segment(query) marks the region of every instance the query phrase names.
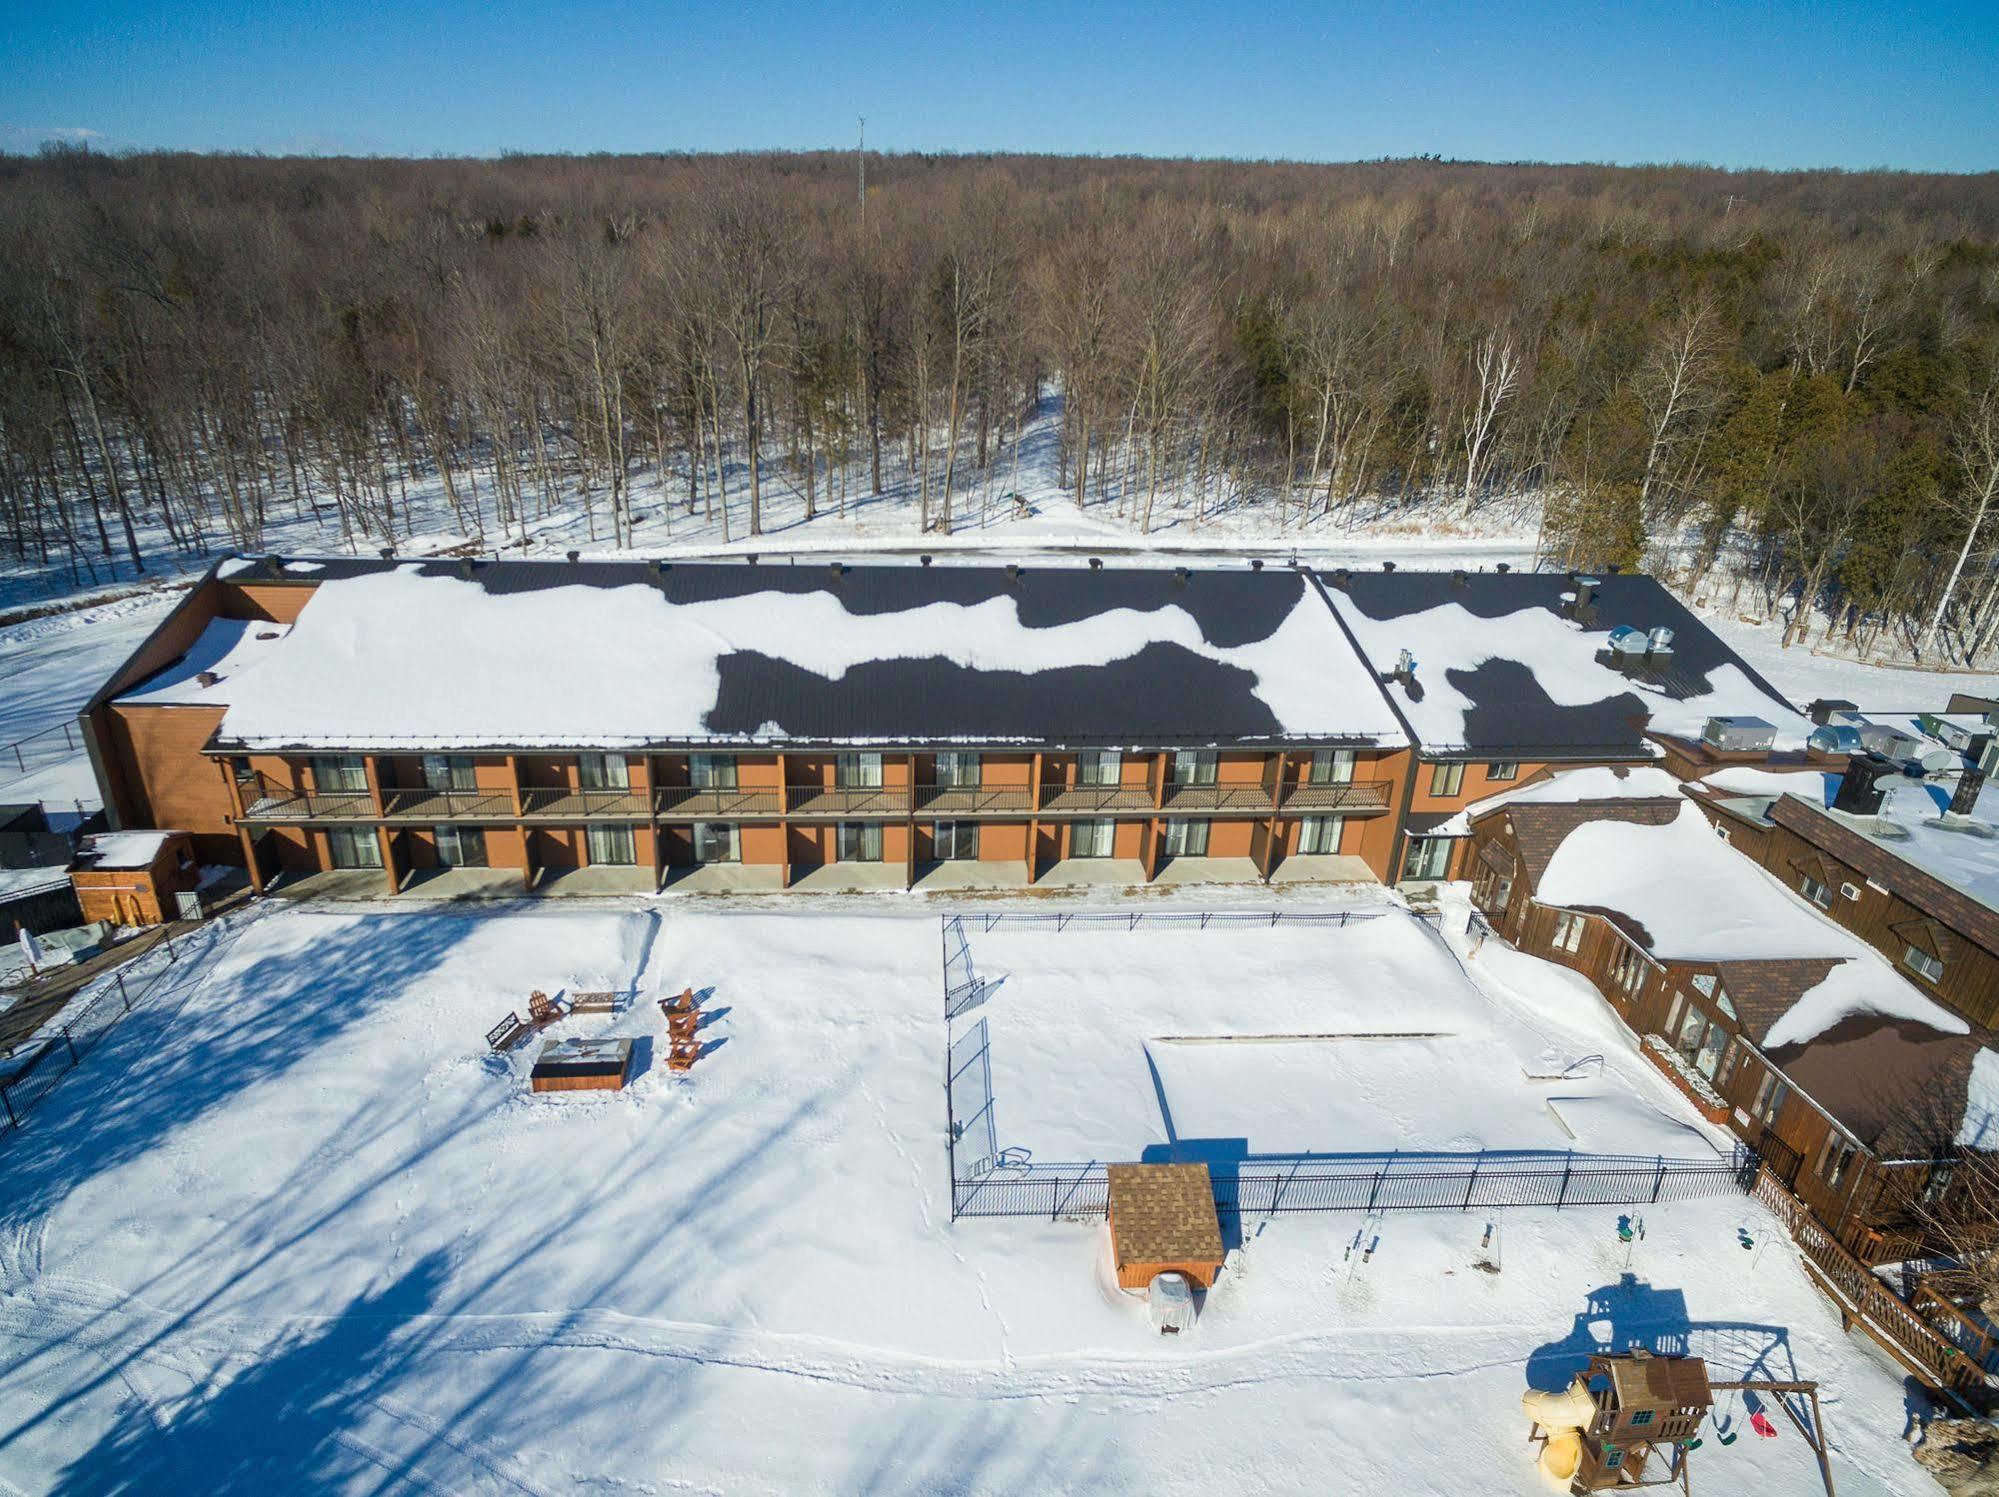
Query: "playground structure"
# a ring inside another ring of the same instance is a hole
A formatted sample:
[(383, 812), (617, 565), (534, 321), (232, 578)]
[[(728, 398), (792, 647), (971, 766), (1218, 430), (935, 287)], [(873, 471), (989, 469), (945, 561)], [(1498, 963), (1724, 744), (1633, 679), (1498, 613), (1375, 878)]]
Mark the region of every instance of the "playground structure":
[[(1702, 1358), (1679, 1356), (1657, 1356), (1642, 1349), (1620, 1354), (1596, 1354), (1563, 1391), (1528, 1390), (1521, 1402), (1532, 1423), (1528, 1440), (1541, 1444), (1540, 1469), (1572, 1494), (1676, 1486), (1691, 1497), (1691, 1452), (1702, 1444), (1699, 1431), (1720, 1391), (1760, 1392), (1782, 1408), (1814, 1454), (1828, 1496), (1835, 1494), (1815, 1382), (1757, 1379), (1712, 1381)], [(1760, 1411), (1752, 1421), (1759, 1434), (1775, 1433)], [(1809, 1422), (1792, 1406), (1791, 1396), (1809, 1401)], [(1733, 1433), (1723, 1436), (1722, 1443), (1733, 1443)]]

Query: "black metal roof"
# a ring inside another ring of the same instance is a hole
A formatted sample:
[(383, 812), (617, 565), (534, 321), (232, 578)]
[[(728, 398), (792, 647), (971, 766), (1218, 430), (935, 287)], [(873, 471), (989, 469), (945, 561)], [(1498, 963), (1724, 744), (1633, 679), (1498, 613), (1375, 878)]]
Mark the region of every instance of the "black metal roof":
[[(790, 742), (876, 741), (1160, 745), (1242, 742), (1373, 743), (1395, 728), (1393, 716), (1335, 620), (1323, 621), (1329, 669), (1342, 662), (1368, 695), (1355, 701), (1355, 732), (1333, 722), (1306, 734), (1288, 730), (1256, 692), (1256, 674), (1172, 642), (1155, 642), (1120, 660), (1029, 672), (971, 668), (941, 656), (869, 660), (834, 680), (756, 650), (738, 650), (719, 657), (719, 687), (705, 726), (714, 738), (765, 738), (773, 725)], [(1088, 620), (1121, 609), (1149, 612), (1175, 606), (1193, 617), (1205, 642), (1221, 650), (1253, 644), (1276, 633), (1315, 585), (1306, 573), (1283, 567), (1091, 568), (1082, 566), (858, 565), (817, 562), (697, 562), (311, 558), (308, 571), (288, 571), (286, 559), (268, 556), (225, 566), (225, 583), (314, 585), (408, 568), (420, 576), (467, 580), (498, 596), (562, 587), (653, 587), (677, 605), (766, 593), (830, 592), (856, 616), (910, 612), (938, 602), (970, 606), (1001, 597), (1013, 599), (1024, 627), (1047, 628)]]
[[(1464, 715), (1464, 742), (1433, 745), (1454, 754), (1550, 759), (1649, 754), (1643, 733), (1652, 708), (1635, 690), (1576, 707), (1555, 702), (1527, 664), (1500, 655), (1471, 668), (1437, 660), (1422, 660), (1421, 667), (1438, 670), (1473, 704)], [(1320, 571), (1321, 581), (1369, 619), (1388, 621), (1452, 603), (1478, 618), (1498, 620), (1532, 607), (1560, 611), (1564, 594), (1576, 591), (1574, 574), (1522, 572)], [(1589, 632), (1606, 635), (1621, 624), (1644, 630), (1663, 625), (1674, 631), (1670, 662), (1641, 669), (1647, 686), (1675, 700), (1694, 700), (1712, 692), (1711, 673), (1731, 664), (1778, 706), (1786, 699), (1655, 579), (1645, 575), (1599, 575)], [(1390, 671), (1396, 662), (1376, 660), (1377, 669)]]

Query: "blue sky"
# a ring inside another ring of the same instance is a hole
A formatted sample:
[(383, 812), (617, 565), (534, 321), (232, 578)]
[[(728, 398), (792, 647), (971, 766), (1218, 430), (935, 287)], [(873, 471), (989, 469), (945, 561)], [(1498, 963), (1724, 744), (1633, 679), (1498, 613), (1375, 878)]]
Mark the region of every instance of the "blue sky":
[(1295, 4), (1272, 0), (1238, 3), (907, 5), (515, 3), (297, 3), (168, 5), (139, 0), (34, 7), (12, 0), (0, 44), (0, 146), (20, 150), (53, 133), (120, 146), (424, 155), (848, 145), (865, 113), (870, 144), (887, 150), (970, 149), (1340, 159), (1433, 152), (1453, 157), (1978, 170), (1999, 168), (1999, 0), (1973, 5), (1682, 3)]

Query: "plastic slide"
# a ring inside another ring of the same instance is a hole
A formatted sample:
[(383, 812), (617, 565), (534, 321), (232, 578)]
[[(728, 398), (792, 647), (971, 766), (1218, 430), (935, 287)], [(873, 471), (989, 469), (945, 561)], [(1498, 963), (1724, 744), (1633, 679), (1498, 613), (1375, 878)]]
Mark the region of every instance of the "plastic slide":
[(1562, 1392), (1529, 1390), (1522, 1395), (1523, 1412), (1550, 1433), (1540, 1457), (1540, 1467), (1547, 1476), (1564, 1485), (1574, 1476), (1581, 1459), (1581, 1432), (1595, 1418), (1596, 1406), (1585, 1380), (1579, 1376)]

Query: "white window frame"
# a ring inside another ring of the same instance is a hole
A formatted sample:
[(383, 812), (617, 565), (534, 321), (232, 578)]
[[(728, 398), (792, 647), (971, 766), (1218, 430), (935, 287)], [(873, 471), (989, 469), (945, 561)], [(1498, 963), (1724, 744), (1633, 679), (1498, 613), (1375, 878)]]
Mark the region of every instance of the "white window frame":
[(1343, 836), (1345, 818), (1338, 815), (1314, 816), (1302, 817), (1299, 841), (1300, 855), (1337, 855)]
[(1503, 783), (1517, 781), (1520, 771), (1520, 761), (1491, 761), (1485, 765), (1485, 777), (1488, 783)]
[(1069, 857), (1095, 859), (1113, 857), (1115, 849), (1115, 822), (1109, 818), (1096, 818), (1075, 821), (1072, 825)]
[(882, 787), (883, 753), (876, 751), (849, 751), (837, 753), (835, 763), (835, 776), (836, 788), (849, 789), (873, 789)]
[(842, 821), (836, 824), (836, 857), (839, 862), (877, 863), (882, 861), (882, 824), (874, 821)]
[[(693, 860), (697, 864), (740, 862), (740, 831), (734, 823), (707, 821), (694, 823), (690, 831)], [(714, 855), (714, 839), (719, 835), (723, 849), (721, 855)]]
[(1932, 985), (1940, 983), (1945, 971), (1943, 960), (1913, 943), (1905, 943), (1902, 965)]
[(1115, 786), (1121, 783), (1122, 767), (1122, 752), (1118, 750), (1082, 750), (1075, 754), (1076, 784), (1080, 786)]
[(1825, 884), (1808, 874), (1800, 873), (1800, 892), (1809, 902), (1822, 909), (1830, 909), (1832, 902), (1832, 890)]
[(589, 866), (637, 866), (635, 830), (631, 825), (600, 823), (591, 823), (586, 828), (586, 850)]
[(1356, 752), (1351, 749), (1321, 749), (1313, 752), (1307, 782), (1311, 784), (1343, 784), (1352, 782), (1356, 761)]
[[(1441, 880), (1446, 876), (1451, 857), (1452, 838), (1417, 834), (1411, 836), (1405, 853), (1403, 879), (1407, 881)], [(1432, 861), (1437, 865), (1432, 872), (1431, 867)]]
[(1170, 818), (1165, 821), (1165, 853), (1169, 858), (1207, 856), (1210, 823), (1204, 818)]
[(692, 788), (707, 790), (734, 790), (738, 788), (738, 763), (735, 754), (703, 753), (689, 754), (689, 783)]

